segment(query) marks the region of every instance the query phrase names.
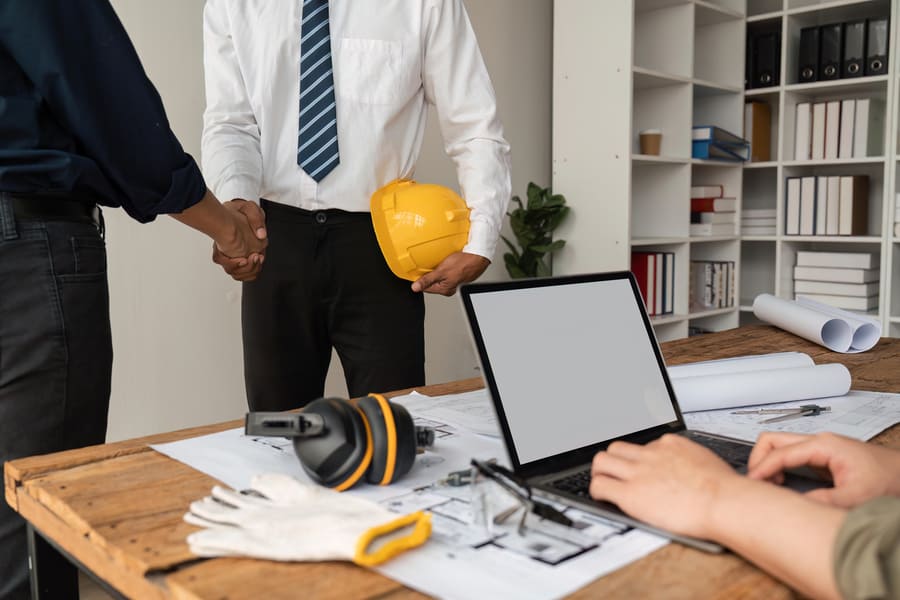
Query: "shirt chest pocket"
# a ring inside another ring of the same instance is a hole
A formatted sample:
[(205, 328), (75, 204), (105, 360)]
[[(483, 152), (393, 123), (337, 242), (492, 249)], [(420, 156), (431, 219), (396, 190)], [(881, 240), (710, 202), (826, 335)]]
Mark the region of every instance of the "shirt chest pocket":
[(403, 45), (398, 41), (349, 38), (341, 38), (335, 67), (337, 92), (343, 98), (369, 104), (393, 104), (406, 99), (412, 91), (418, 87), (419, 77), (411, 56), (404, 56)]

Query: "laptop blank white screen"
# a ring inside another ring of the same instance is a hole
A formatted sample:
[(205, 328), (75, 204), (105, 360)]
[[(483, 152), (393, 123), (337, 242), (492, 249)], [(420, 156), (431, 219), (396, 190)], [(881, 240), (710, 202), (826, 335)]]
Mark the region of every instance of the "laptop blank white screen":
[(471, 301), (519, 461), (523, 464), (674, 421), (677, 417), (658, 364), (649, 334), (642, 320), (635, 296), (627, 279), (605, 280), (472, 293)]

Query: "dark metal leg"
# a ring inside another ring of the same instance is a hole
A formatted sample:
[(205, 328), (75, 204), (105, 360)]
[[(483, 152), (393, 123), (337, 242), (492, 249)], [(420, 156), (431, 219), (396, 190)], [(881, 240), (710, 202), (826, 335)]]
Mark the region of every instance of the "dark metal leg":
[(56, 548), (46, 540), (28, 522), (27, 531), (30, 576), (32, 595), (32, 600), (75, 600), (79, 599), (78, 569)]

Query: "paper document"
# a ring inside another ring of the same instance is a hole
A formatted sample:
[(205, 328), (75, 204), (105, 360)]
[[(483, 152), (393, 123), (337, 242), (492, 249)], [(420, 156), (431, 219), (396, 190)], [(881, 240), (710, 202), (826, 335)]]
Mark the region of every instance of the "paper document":
[(734, 407), (838, 396), (844, 396), (851, 388), (851, 377), (847, 367), (837, 363), (816, 365), (811, 357), (797, 351), (701, 362), (667, 368), (680, 409), (684, 413)]
[(392, 402), (397, 402), (405, 406), (410, 413), (422, 417), (448, 422), (474, 433), (500, 438), (499, 427), (494, 409), (489, 398), (487, 390), (483, 388), (469, 392), (433, 397), (426, 396), (416, 392), (400, 397), (392, 398)]
[(873, 347), (881, 336), (881, 325), (878, 320), (801, 297), (796, 300), (785, 300), (769, 294), (759, 294), (753, 302), (753, 312), (757, 318), (835, 351), (843, 353), (856, 353), (865, 351)]
[[(764, 424), (760, 422), (772, 415), (733, 414), (731, 409), (697, 412), (683, 415), (689, 428), (754, 442), (763, 431), (784, 431), (797, 433), (812, 434), (827, 431), (866, 441), (900, 421), (900, 394), (863, 391), (852, 391), (844, 396), (820, 399), (817, 404), (830, 407), (830, 411), (815, 416), (801, 417), (777, 423)], [(765, 406), (767, 408), (790, 408), (810, 403), (806, 400)]]
[[(379, 572), (404, 584), (440, 598), (558, 598), (575, 591), (599, 577), (640, 558), (669, 543), (664, 538), (561, 505), (555, 505), (576, 523), (572, 528), (528, 516), (524, 537), (517, 532), (518, 518), (487, 527), (472, 485), (453, 487), (443, 481), (449, 473), (468, 468), (471, 458), (507, 460), (505, 450), (496, 435), (496, 426), (479, 425), (461, 412), (493, 413), (484, 390), (465, 394), (430, 398), (415, 394), (391, 399), (410, 408), (416, 425), (428, 425), (437, 429), (435, 446), (416, 458), (410, 473), (390, 486), (358, 485), (346, 492), (375, 500), (398, 514), (422, 509), (432, 513), (432, 536), (424, 546), (405, 553), (376, 568)], [(245, 436), (242, 429), (235, 429), (165, 444), (153, 445), (154, 449), (207, 474), (236, 489), (245, 489), (254, 474), (269, 472), (287, 473), (308, 482), (288, 439)], [(465, 425), (436, 418), (441, 415), (458, 417)], [(491, 436), (471, 432), (480, 429)]]

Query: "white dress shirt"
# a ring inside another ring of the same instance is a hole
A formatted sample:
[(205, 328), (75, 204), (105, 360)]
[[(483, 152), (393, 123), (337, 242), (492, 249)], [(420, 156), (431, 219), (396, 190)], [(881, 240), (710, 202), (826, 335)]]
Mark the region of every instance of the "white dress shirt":
[(333, 208), (367, 213), (372, 193), (395, 178), (412, 178), (422, 144), (428, 104), (435, 105), (447, 154), (455, 162), (461, 193), (471, 209), (469, 239), (464, 251), (492, 259), (511, 191), (509, 150), (497, 113), (494, 92), (462, 0), (333, 0), (329, 2), (340, 164), (318, 184), (297, 165), (299, 102), (299, 55), (302, 0), (207, 0), (204, 15), (205, 74), (207, 103), (202, 141), (202, 165), (210, 187), (221, 200), (262, 198), (310, 210)]

